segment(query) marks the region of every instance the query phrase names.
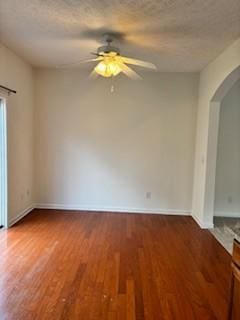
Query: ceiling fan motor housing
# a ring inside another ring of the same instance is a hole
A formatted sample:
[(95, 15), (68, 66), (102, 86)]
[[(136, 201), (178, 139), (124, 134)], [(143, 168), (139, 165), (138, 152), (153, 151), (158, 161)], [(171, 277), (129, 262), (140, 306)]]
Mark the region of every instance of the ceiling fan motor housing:
[(107, 54), (111, 52), (113, 52), (117, 54), (115, 55), (119, 55), (120, 53), (120, 52), (119, 48), (111, 46), (112, 45), (105, 45), (107, 46), (102, 46), (98, 48), (97, 53), (100, 55)]
[(103, 40), (107, 42), (107, 45), (99, 47), (97, 51), (98, 54), (101, 55), (105, 54), (114, 53), (119, 56), (120, 52), (119, 48), (112, 46), (111, 44), (114, 40), (114, 35), (109, 33), (107, 33), (103, 35)]

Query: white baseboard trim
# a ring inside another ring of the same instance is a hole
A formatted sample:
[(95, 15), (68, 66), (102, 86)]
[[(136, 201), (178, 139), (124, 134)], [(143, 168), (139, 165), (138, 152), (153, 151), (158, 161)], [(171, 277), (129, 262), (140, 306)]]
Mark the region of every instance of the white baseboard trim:
[(11, 227), (28, 214), (34, 209), (46, 209), (65, 210), (82, 211), (103, 212), (129, 213), (148, 214), (171, 215), (188, 216), (192, 213), (186, 210), (170, 209), (155, 209), (124, 207), (99, 207), (95, 206), (77, 205), (51, 204), (53, 203), (36, 203), (38, 204), (33, 204), (27, 208), (23, 210), (15, 217), (10, 220), (8, 224), (8, 228)]
[(219, 217), (223, 217), (236, 218), (240, 218), (240, 212), (228, 212), (220, 211), (216, 211), (214, 214), (214, 216)]
[(8, 228), (12, 226), (28, 214), (35, 208), (35, 206), (33, 203), (32, 205), (23, 210), (18, 214), (17, 215), (17, 216), (9, 220), (11, 221), (8, 222), (8, 226), (7, 226)]
[(192, 216), (193, 218), (200, 227), (202, 229), (213, 229), (214, 227), (214, 226), (213, 222), (202, 221), (197, 217), (193, 215)]
[(85, 211), (106, 212), (125, 212), (132, 213), (155, 214), (176, 215), (191, 215), (190, 211), (185, 210), (167, 209), (153, 209), (143, 208), (121, 207), (104, 207), (81, 205), (66, 205), (62, 204), (42, 203), (37, 203), (36, 205), (35, 203), (35, 208), (42, 209), (46, 209), (67, 210)]

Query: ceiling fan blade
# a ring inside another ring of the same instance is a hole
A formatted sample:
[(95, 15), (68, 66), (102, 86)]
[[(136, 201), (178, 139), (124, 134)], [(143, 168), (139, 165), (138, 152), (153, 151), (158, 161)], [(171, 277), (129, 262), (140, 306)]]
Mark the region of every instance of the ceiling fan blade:
[(134, 80), (141, 80), (142, 78), (133, 70), (125, 64), (123, 63), (118, 63), (119, 66), (124, 74), (125, 74), (130, 78)]
[(56, 67), (59, 68), (63, 68), (74, 67), (74, 66), (86, 63), (92, 62), (99, 61), (103, 60), (103, 57), (101, 56), (96, 57), (98, 58), (89, 59), (81, 60), (71, 63), (67, 64), (63, 64)]
[(136, 59), (125, 57), (121, 57), (121, 59), (122, 59), (124, 63), (129, 64), (135, 65), (151, 69), (155, 70), (158, 68), (155, 65), (149, 62)]
[(88, 78), (91, 79), (95, 80), (99, 75), (98, 74), (95, 70), (94, 68), (93, 71), (90, 73)]

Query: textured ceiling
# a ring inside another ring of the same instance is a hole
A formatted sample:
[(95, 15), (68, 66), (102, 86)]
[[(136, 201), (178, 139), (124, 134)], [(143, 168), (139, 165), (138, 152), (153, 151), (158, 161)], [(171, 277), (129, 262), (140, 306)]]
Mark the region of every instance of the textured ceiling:
[(101, 34), (107, 31), (115, 32), (119, 35), (117, 43), (124, 54), (151, 61), (162, 71), (198, 71), (204, 67), (236, 39), (240, 36), (240, 0), (90, 0), (0, 0), (0, 41), (35, 66), (53, 67), (62, 63), (69, 63), (76, 60), (88, 58), (92, 52), (101, 44)]

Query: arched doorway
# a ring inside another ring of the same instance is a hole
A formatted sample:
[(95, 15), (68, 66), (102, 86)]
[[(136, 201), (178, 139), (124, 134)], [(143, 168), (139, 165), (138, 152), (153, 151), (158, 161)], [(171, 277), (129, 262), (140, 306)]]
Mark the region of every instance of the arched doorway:
[(206, 160), (206, 176), (204, 194), (204, 208), (203, 213), (207, 218), (213, 225), (214, 208), (215, 186), (216, 171), (217, 149), (218, 136), (219, 122), (219, 118), (221, 103), (223, 99), (227, 93), (232, 87), (240, 78), (240, 66), (236, 67), (224, 80), (215, 92), (210, 102), (209, 112), (208, 135), (207, 153)]

